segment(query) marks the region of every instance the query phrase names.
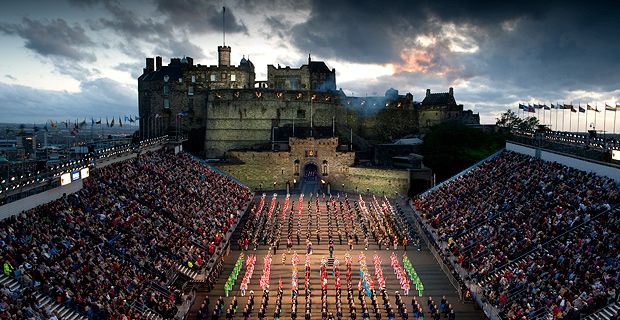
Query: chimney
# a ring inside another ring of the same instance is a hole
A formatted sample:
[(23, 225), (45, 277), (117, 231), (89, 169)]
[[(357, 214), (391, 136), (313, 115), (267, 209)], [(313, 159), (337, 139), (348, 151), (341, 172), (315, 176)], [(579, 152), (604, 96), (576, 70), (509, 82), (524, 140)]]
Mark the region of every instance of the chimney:
[(154, 70), (160, 70), (162, 66), (162, 58), (161, 56), (157, 56), (156, 59), (156, 69)]
[(146, 66), (144, 70), (144, 73), (151, 72), (155, 71), (154, 70), (154, 58), (146, 58)]
[(449, 95), (452, 96), (453, 96), (453, 89), (451, 86), (449, 89)]
[(430, 89), (426, 89), (426, 97), (430, 96), (431, 92), (431, 90)]
[(231, 47), (229, 46), (218, 46), (218, 64), (220, 67), (223, 66), (230, 66), (230, 59)]

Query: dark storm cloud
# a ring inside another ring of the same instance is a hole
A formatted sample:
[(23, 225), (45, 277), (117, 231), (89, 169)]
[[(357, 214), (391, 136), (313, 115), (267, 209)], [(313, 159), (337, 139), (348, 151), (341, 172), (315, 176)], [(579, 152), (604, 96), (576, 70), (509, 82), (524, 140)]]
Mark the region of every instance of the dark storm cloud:
[[(617, 18), (620, 14), (620, 7), (613, 1), (572, 2), (568, 1), (478, 1), (471, 0), (395, 1), (384, 3), (370, 0), (337, 2), (319, 0), (312, 2), (312, 11), (308, 20), (292, 27), (289, 40), (302, 52), (312, 52), (325, 58), (364, 63), (395, 64), (397, 75), (386, 80), (405, 86), (418, 83), (415, 74), (428, 74), (444, 81), (446, 87), (462, 80), (471, 81), (473, 86), (484, 83), (491, 87), (477, 87), (484, 92), (495, 87), (501, 87), (504, 97), (539, 97), (543, 99), (556, 99), (576, 90), (611, 92), (618, 88), (620, 81), (620, 44), (617, 40), (618, 31)], [(417, 36), (430, 36), (435, 41), (431, 44), (423, 45), (415, 41)], [(509, 102), (509, 98), (479, 95), (471, 98), (486, 98)], [(465, 39), (445, 30), (449, 26), (454, 26)], [(477, 48), (472, 52), (458, 52), (454, 47)], [(383, 81), (369, 84), (356, 84), (357, 88), (375, 86)]]
[(14, 24), (0, 23), (0, 32), (10, 35), (16, 35), (22, 38), (25, 42), (25, 47), (44, 57), (71, 59), (75, 61), (83, 61), (92, 62), (96, 60), (95, 54), (83, 49), (95, 46), (95, 44), (85, 32), (81, 25), (76, 23), (71, 25), (67, 23), (64, 19), (40, 20), (36, 20), (28, 18), (23, 18), (20, 24)]
[(93, 0), (87, 5), (81, 4), (81, 6), (90, 7), (95, 7), (100, 4), (110, 15), (89, 22), (89, 25), (92, 30), (97, 32), (106, 30), (110, 30), (119, 37), (119, 41), (116, 45), (120, 51), (131, 57), (148, 55), (144, 50), (145, 44), (150, 45), (155, 45), (152, 53), (165, 56), (191, 56), (198, 59), (204, 57), (203, 51), (189, 40), (187, 30), (162, 17), (158, 17), (142, 16), (121, 3), (114, 1), (98, 0)]
[(284, 14), (279, 14), (281, 15), (276, 15), (266, 16), (264, 22), (268, 27), (268, 31), (264, 32), (264, 35), (268, 38), (272, 38), (270, 37), (276, 36), (281, 39), (286, 38), (287, 31), (291, 29), (292, 25), (286, 20)]
[[(196, 0), (180, 0), (176, 1), (160, 0), (156, 1), (158, 11), (167, 16), (171, 25), (185, 27), (191, 32), (222, 31), (222, 7), (211, 2)], [(247, 33), (247, 27), (239, 18), (235, 16), (233, 8), (227, 7), (225, 13), (225, 24), (227, 33)]]
[(110, 116), (137, 114), (137, 105), (135, 93), (135, 89), (124, 85), (108, 78), (101, 78), (89, 81), (83, 81), (80, 87), (81, 91), (74, 93), (59, 91), (44, 90), (20, 85), (9, 85), (0, 83), (0, 101), (3, 107), (3, 120), (7, 122), (43, 122), (49, 119), (59, 120), (68, 117), (88, 118), (92, 117), (96, 118)]

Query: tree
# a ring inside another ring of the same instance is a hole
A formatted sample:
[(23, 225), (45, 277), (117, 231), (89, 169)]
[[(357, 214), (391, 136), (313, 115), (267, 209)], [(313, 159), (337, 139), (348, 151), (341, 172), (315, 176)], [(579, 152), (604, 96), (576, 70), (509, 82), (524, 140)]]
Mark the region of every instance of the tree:
[(539, 121), (538, 118), (534, 117), (525, 117), (527, 118), (523, 119), (519, 125), (518, 129), (525, 131), (532, 131), (539, 125)]
[(424, 138), (424, 142), (422, 150), (424, 158), (424, 164), (432, 169), (437, 176), (437, 180), (441, 181), (463, 170), (504, 147), (506, 138), (504, 134), (500, 132), (488, 132), (484, 130), (469, 127), (457, 122), (448, 122), (433, 126)]
[(521, 130), (528, 131), (534, 130), (539, 123), (538, 119), (535, 117), (530, 117), (520, 118), (514, 111), (508, 110), (502, 114), (500, 118), (497, 118), (496, 125), (500, 127), (511, 129), (517, 129)]

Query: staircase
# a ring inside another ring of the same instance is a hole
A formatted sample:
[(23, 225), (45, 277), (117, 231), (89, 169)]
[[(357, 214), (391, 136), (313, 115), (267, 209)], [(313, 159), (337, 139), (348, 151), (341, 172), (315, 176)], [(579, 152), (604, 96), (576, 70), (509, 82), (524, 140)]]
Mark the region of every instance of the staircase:
[[(50, 313), (55, 313), (60, 320), (74, 320), (78, 319), (83, 320), (87, 320), (87, 318), (82, 316), (76, 312), (70, 309), (55, 302), (49, 297), (45, 296), (38, 292), (33, 293), (37, 299), (39, 308), (46, 310)], [(8, 277), (4, 274), (0, 274), (0, 285), (6, 285), (12, 291), (21, 291), (21, 286), (15, 279)]]
[(585, 318), (587, 320), (615, 320), (620, 314), (620, 305), (618, 302), (614, 302), (606, 307), (590, 315)]

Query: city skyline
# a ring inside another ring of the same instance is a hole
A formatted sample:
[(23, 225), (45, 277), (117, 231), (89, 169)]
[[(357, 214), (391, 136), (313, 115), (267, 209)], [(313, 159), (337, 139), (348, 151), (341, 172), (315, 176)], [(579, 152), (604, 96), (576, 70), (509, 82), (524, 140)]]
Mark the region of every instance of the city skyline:
[(415, 101), (423, 99), (426, 87), (438, 92), (454, 86), (456, 99), (467, 108), (479, 112), (483, 123), (490, 123), (509, 107), (516, 111), (518, 103), (530, 103), (615, 104), (620, 96), (617, 58), (620, 47), (614, 40), (616, 27), (612, 19), (619, 12), (610, 0), (577, 4), (554, 1), (542, 3), (526, 1), (500, 4), (482, 1), (393, 1), (388, 4), (378, 4), (372, 1), (271, 1), (256, 3), (249, 1), (105, 1), (70, 1), (30, 1), (7, 4), (0, 16), (0, 39), (4, 48), (0, 65), (0, 107), (4, 113), (3, 122), (40, 123), (50, 119), (56, 120), (137, 114), (137, 77), (141, 74), (145, 57), (161, 55), (166, 63), (172, 57), (192, 56), (198, 64), (217, 64), (217, 46), (222, 44), (222, 7), (226, 6), (226, 44), (232, 47), (231, 61), (236, 65), (243, 56), (250, 57), (256, 67), (257, 80), (266, 78), (267, 64), (300, 67), (311, 53), (313, 59), (324, 61), (337, 72), (337, 85), (349, 95), (382, 95), (390, 87), (413, 94)]

